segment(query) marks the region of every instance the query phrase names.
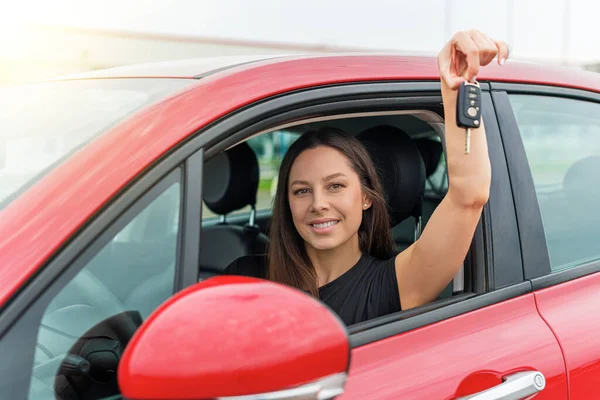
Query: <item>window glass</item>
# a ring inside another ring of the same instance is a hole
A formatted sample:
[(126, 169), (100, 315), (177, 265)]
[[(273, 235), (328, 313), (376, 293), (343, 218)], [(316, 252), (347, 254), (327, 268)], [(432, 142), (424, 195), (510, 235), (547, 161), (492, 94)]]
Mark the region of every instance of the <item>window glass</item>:
[(443, 196), (447, 193), (448, 187), (448, 179), (447, 168), (445, 159), (445, 155), (446, 154), (442, 153), (436, 169), (431, 175), (427, 177), (425, 189), (425, 193), (437, 196)]
[[(257, 195), (257, 199), (256, 210), (270, 210), (272, 206), (272, 202), (275, 194), (279, 169), (284, 156), (290, 146), (300, 135), (296, 133), (281, 130), (260, 135), (249, 139), (248, 143), (256, 155), (259, 165), (259, 185)], [(205, 205), (203, 205), (203, 219), (217, 216)], [(247, 206), (230, 214), (230, 215), (241, 214), (250, 212), (250, 206)]]
[(597, 241), (600, 236), (600, 209), (598, 201), (600, 197), (600, 104), (579, 100), (545, 96), (519, 95), (511, 95), (510, 99), (523, 141), (534, 182), (545, 231), (552, 269), (554, 271), (572, 267), (600, 258), (600, 246)]
[(150, 313), (173, 293), (180, 214), (180, 183), (171, 178), (154, 189), (158, 192), (147, 206), (148, 197), (128, 211), (111, 229), (118, 232), (102, 236), (92, 247), (98, 246), (100, 250), (91, 256), (84, 266), (53, 299), (45, 310), (38, 333), (29, 399), (72, 398), (102, 399), (119, 393), (116, 381), (116, 367), (124, 345), (139, 325)]
[(99, 136), (117, 123), (125, 119), (149, 104), (157, 101), (195, 82), (194, 80), (176, 79), (100, 79), (47, 82), (0, 88), (0, 210), (8, 204), (28, 187), (38, 181), (56, 167), (64, 159), (88, 142)]

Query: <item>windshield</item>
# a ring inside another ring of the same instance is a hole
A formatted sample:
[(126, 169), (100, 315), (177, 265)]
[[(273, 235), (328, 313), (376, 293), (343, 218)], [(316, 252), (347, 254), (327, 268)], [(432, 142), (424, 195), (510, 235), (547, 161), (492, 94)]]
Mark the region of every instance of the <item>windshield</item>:
[(197, 81), (185, 79), (100, 79), (96, 80), (62, 81), (31, 84), (20, 86), (0, 88), (0, 210), (27, 188), (39, 180), (70, 154), (117, 123), (141, 108)]

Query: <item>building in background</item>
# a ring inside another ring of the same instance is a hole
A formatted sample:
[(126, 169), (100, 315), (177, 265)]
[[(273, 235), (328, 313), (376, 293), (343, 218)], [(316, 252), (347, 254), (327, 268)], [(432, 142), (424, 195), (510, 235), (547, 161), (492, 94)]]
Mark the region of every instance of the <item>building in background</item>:
[(594, 64), (589, 64), (584, 66), (584, 68), (591, 71), (600, 73), (600, 63), (596, 63)]
[[(365, 48), (319, 45), (308, 45), (270, 41), (259, 41), (226, 39), (153, 33), (134, 32), (73, 27), (43, 26), (36, 25), (24, 28), (12, 37), (0, 37), (0, 85), (40, 80), (69, 74), (133, 64), (192, 58), (238, 55), (298, 54), (332, 52), (391, 51), (388, 49)], [(593, 71), (600, 72), (600, 63), (577, 66)], [(529, 60), (525, 61), (556, 62), (556, 60)]]
[(67, 27), (43, 26), (32, 26), (17, 34), (18, 38), (0, 41), (3, 47), (0, 52), (0, 86), (17, 82), (32, 81), (93, 70), (133, 64), (190, 58), (253, 54), (257, 55), (363, 51), (373, 51), (369, 49), (331, 46), (293, 44), (264, 41), (254, 41), (185, 36), (154, 33), (146, 33)]

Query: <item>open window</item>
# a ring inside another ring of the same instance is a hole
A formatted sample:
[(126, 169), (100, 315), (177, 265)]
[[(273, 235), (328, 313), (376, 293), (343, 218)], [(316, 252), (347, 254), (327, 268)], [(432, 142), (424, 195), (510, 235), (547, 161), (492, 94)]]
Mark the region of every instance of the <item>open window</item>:
[[(425, 108), (415, 108), (398, 111), (330, 115), (314, 118), (308, 118), (280, 124), (270, 129), (252, 133), (232, 144), (205, 161), (203, 192), (204, 199), (200, 261), (200, 278), (205, 278), (223, 273), (228, 265), (240, 256), (266, 254), (268, 243), (268, 232), (272, 205), (280, 163), (291, 143), (307, 131), (324, 126), (339, 128), (364, 140), (367, 134), (385, 126), (391, 126), (403, 131), (416, 150), (422, 163), (424, 192), (415, 210), (410, 210), (390, 228), (399, 253), (414, 242), (447, 192), (448, 183), (443, 144), (444, 125), (441, 113)], [(470, 277), (475, 274), (465, 273), (464, 266), (438, 298), (440, 305), (471, 289)], [(388, 199), (409, 194), (401, 192), (408, 189), (388, 185), (384, 183)], [(375, 165), (386, 175), (392, 174), (374, 158)], [(379, 143), (383, 146), (395, 147), (394, 143)]]

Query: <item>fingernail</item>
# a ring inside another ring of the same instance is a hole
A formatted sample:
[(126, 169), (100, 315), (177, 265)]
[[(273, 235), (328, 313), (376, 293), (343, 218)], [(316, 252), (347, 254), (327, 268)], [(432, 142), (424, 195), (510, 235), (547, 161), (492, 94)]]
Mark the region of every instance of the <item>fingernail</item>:
[(500, 60), (500, 64), (503, 65), (504, 65), (506, 61), (507, 60), (503, 58)]

